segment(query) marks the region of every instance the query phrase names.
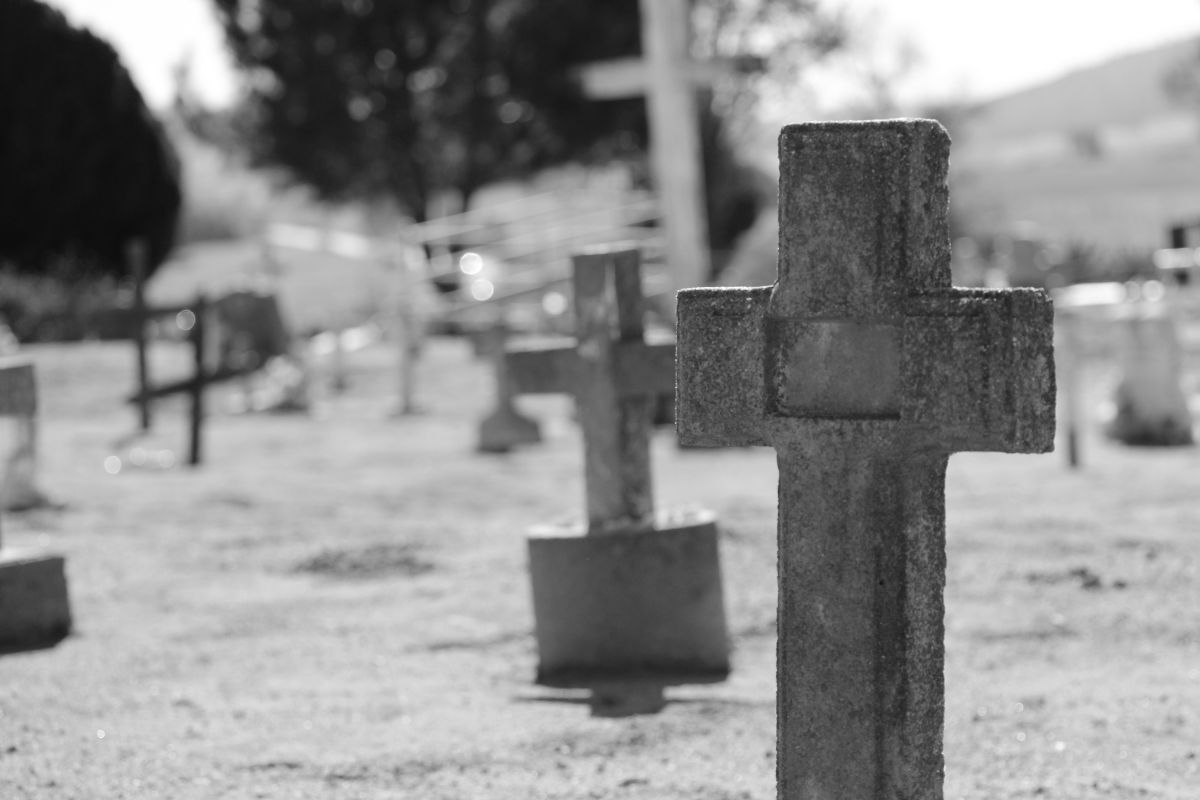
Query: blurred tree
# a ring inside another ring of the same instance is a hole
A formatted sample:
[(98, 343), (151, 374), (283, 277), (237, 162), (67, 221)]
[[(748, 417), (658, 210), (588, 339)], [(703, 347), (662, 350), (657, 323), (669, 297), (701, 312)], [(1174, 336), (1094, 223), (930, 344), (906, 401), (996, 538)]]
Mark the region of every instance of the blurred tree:
[(35, 0), (3, 0), (0, 4), (0, 177), (0, 255), (12, 261), (20, 271), (36, 272), (53, 267), (67, 279), (89, 274), (124, 274), (124, 244), (136, 236), (148, 242), (150, 269), (162, 262), (172, 246), (181, 202), (178, 162), (160, 124), (152, 116), (112, 47), (86, 30), (73, 28), (59, 12)]
[[(440, 190), (458, 190), (465, 206), (473, 192), (485, 183), (560, 162), (643, 158), (647, 140), (645, 104), (639, 99), (594, 102), (583, 97), (575, 69), (585, 63), (638, 54), (641, 50), (639, 0), (586, 3), (564, 0), (213, 0), (236, 60), (249, 79), (248, 99), (239, 111), (240, 128), (258, 162), (282, 164), (329, 199), (388, 194), (416, 219), (425, 220), (430, 199)], [(791, 48), (822, 54), (838, 47), (841, 33), (836, 20), (819, 12), (814, 0), (697, 0), (695, 15), (705, 35), (696, 55), (762, 57)], [(721, 134), (720, 110), (735, 106), (716, 92), (705, 108), (706, 163), (737, 172), (727, 138)], [(191, 113), (192, 126), (221, 130), (209, 114)], [(713, 233), (727, 238), (729, 226), (716, 224)], [(734, 202), (735, 216), (747, 217), (746, 210)]]

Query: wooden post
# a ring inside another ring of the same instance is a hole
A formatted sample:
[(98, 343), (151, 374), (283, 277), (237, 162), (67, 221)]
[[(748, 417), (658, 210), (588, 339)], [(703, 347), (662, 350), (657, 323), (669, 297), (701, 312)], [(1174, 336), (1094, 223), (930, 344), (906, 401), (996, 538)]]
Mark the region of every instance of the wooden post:
[(672, 294), (676, 289), (709, 283), (711, 266), (698, 114), (695, 93), (697, 85), (709, 84), (717, 74), (731, 71), (721, 64), (689, 61), (690, 5), (687, 0), (640, 0), (643, 60), (623, 59), (586, 65), (579, 71), (585, 95), (600, 100), (642, 96), (646, 97), (652, 172), (661, 204), (667, 263), (672, 282)]
[(950, 137), (932, 119), (792, 125), (781, 132), (779, 278), (773, 287), (684, 290), (678, 297), (678, 429), (683, 444), (704, 446), (767, 445), (777, 449), (779, 481), (778, 797), (782, 800), (941, 798), (942, 788), (945, 541), (944, 479), (948, 456), (957, 451), (1045, 452), (1053, 448), (1055, 399), (1051, 303), (1040, 289), (974, 290), (950, 288), (946, 179)]
[(127, 256), (134, 285), (133, 311), (134, 317), (134, 340), (136, 351), (137, 365), (139, 425), (142, 432), (148, 432), (152, 426), (151, 405), (149, 391), (147, 325), (149, 321), (145, 297), (146, 267), (146, 243), (140, 239), (132, 239), (127, 246)]
[(423, 306), (430, 301), (423, 263), (423, 252), (414, 247), (397, 247), (392, 260), (397, 272), (396, 280), (397, 294), (394, 304), (397, 355), (398, 403), (394, 413), (400, 417), (418, 412), (416, 401), (416, 383), (418, 376), (418, 364), (425, 337), (426, 317), (427, 309)]
[(195, 318), (190, 338), (193, 350), (194, 377), (190, 387), (190, 412), (188, 466), (198, 466), (202, 460), (202, 440), (204, 411), (204, 395), (207, 379), (205, 344), (206, 344), (206, 319), (208, 315), (208, 303), (205, 295), (201, 294), (197, 296), (193, 310)]
[(711, 269), (703, 172), (694, 87), (688, 77), (690, 10), (689, 0), (641, 0), (642, 44), (649, 71), (648, 109), (651, 153), (657, 187), (662, 202), (667, 244), (667, 259), (675, 290), (709, 283)]

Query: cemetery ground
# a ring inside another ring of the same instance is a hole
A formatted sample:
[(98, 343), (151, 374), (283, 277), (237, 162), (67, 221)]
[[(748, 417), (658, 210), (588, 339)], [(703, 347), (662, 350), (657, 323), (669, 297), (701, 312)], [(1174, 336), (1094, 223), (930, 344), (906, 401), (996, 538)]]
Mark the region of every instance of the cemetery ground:
[[(121, 400), (133, 385), (133, 352), (127, 343), (34, 346), (42, 401), (40, 484), (59, 506), (4, 516), (7, 541), (44, 546), (66, 554), (76, 631), (54, 648), (0, 656), (0, 798), (588, 798), (750, 800), (775, 798), (775, 462), (771, 449), (680, 450), (667, 428), (655, 434), (654, 467), (659, 507), (704, 505), (718, 512), (735, 673), (726, 684), (668, 689), (671, 702), (659, 715), (618, 719), (590, 718), (583, 696), (532, 686), (535, 661), (524, 539), (527, 526), (582, 512), (581, 444), (565, 398), (521, 399), (521, 408), (542, 420), (546, 443), (498, 457), (474, 453), (475, 424), (492, 403), (491, 371), (460, 338), (432, 339), (420, 368), (422, 415), (394, 419), (394, 351), (383, 343), (348, 357), (350, 388), (340, 396), (321, 389), (312, 415), (224, 415), (221, 398), (236, 387), (211, 391), (203, 468), (104, 470), (105, 458), (121, 453), (136, 416)], [(971, 453), (952, 456), (947, 488), (946, 798), (1153, 798), (1195, 800), (1200, 788), (1200, 449), (1120, 449), (1088, 431), (1082, 471), (1068, 472), (1061, 453), (1038, 456)], [(161, 403), (147, 447), (182, 451), (187, 437), (183, 406)], [(156, 375), (186, 370), (184, 350), (156, 344)], [(1093, 401), (1107, 376), (1094, 374)]]

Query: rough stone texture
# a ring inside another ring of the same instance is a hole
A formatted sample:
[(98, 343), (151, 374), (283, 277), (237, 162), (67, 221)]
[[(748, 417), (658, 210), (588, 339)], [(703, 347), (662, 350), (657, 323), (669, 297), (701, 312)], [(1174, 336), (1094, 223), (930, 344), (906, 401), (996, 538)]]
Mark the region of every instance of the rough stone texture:
[(574, 287), (577, 336), (573, 347), (509, 353), (510, 366), (522, 391), (561, 391), (565, 386), (575, 395), (584, 444), (587, 525), (536, 530), (528, 542), (539, 658), (538, 683), (593, 688), (593, 714), (651, 713), (662, 708), (662, 686), (723, 680), (729, 670), (729, 646), (724, 612), (716, 527), (711, 518), (676, 520), (654, 515), (649, 436), (656, 396), (673, 386), (673, 346), (645, 342), (639, 251), (600, 249), (574, 257)]
[(724, 681), (730, 670), (718, 552), (718, 532), (712, 514), (698, 514), (683, 520), (658, 519), (652, 533), (631, 531), (588, 537), (582, 525), (535, 527), (528, 542), (539, 659), (537, 683), (559, 687), (593, 687), (606, 682), (630, 683), (639, 681), (660, 685)]
[(67, 636), (71, 628), (71, 619), (63, 557), (9, 547), (0, 549), (0, 652), (50, 645)]
[(950, 139), (938, 123), (926, 120), (791, 125), (780, 134), (780, 277), (773, 287), (684, 290), (678, 296), (677, 418), (681, 443), (700, 446), (769, 445), (777, 449), (780, 479), (779, 500), (778, 793), (787, 800), (941, 798), (942, 792), (944, 517), (944, 476), (949, 453), (962, 450), (1045, 452), (1054, 446), (1052, 307), (1043, 291), (989, 291), (950, 289), (946, 175)]

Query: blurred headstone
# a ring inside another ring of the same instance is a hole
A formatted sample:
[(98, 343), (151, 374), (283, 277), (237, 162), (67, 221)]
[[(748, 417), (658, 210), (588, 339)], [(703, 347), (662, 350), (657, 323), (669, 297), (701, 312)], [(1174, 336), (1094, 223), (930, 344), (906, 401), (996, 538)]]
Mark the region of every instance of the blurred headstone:
[(774, 287), (689, 289), (679, 293), (678, 426), (682, 443), (703, 446), (769, 445), (777, 450), (779, 473), (778, 797), (783, 798), (938, 798), (942, 795), (945, 538), (944, 481), (949, 454), (965, 450), (1043, 452), (1053, 448), (1055, 412), (1051, 306), (1043, 291), (950, 289), (946, 178), (950, 137), (932, 119), (792, 125), (781, 132), (779, 276)]
[[(0, 508), (10, 511), (26, 510), (46, 505), (49, 499), (37, 488), (38, 436), (38, 419), (36, 413), (7, 415), (0, 422), (7, 430), (10, 445), (5, 457), (3, 477), (3, 482), (0, 486)], [(0, 359), (9, 359), (18, 356), (19, 345), (15, 336), (6, 324), (0, 323)]]
[(596, 248), (573, 257), (577, 335), (570, 349), (509, 350), (507, 358), (517, 392), (573, 392), (584, 442), (587, 524), (542, 525), (529, 537), (529, 559), (539, 660), (537, 682), (546, 686), (591, 689), (593, 714), (613, 716), (657, 712), (665, 704), (664, 686), (722, 681), (729, 672), (729, 645), (725, 622), (716, 526), (712, 513), (655, 514), (650, 465), (650, 439), (655, 398), (673, 384), (674, 344), (648, 344), (644, 339), (644, 312), (639, 251)]
[(539, 443), (542, 439), (540, 427), (536, 421), (519, 412), (514, 403), (515, 394), (505, 353), (508, 336), (508, 327), (501, 318), (473, 340), (477, 351), (491, 359), (495, 380), (495, 406), (478, 424), (477, 451), (489, 453), (505, 453), (520, 445)]
[(1134, 303), (1124, 306), (1115, 322), (1118, 332), (1118, 361), (1121, 375), (1114, 396), (1115, 414), (1106, 427), (1107, 434), (1113, 439), (1129, 445), (1189, 445), (1194, 443), (1192, 421), (1187, 399), (1182, 387), (1182, 353), (1176, 326), (1163, 304)]
[[(70, 633), (71, 619), (65, 572), (65, 559), (61, 556), (29, 548), (13, 546), (0, 537), (0, 651), (45, 646), (58, 641)], [(37, 412), (36, 379), (33, 363), (25, 359), (7, 358), (0, 362), (0, 416), (34, 418)]]
[(293, 352), (292, 339), (285, 324), (276, 294), (265, 291), (241, 290), (224, 295), (212, 303), (212, 311), (216, 325), (215, 331), (218, 371), (230, 371), (243, 376), (244, 411), (305, 411), (309, 407), (307, 369), (304, 359)]

